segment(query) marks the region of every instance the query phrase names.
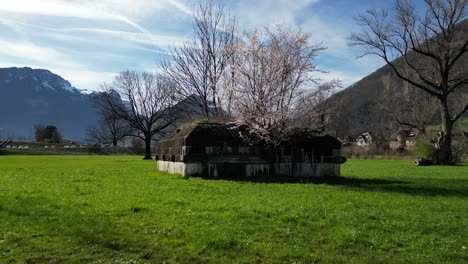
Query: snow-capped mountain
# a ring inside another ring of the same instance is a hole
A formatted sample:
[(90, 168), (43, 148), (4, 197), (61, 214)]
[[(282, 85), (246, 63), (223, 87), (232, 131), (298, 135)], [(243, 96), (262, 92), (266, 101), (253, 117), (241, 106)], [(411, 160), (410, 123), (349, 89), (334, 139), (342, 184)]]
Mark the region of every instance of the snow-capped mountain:
[(0, 138), (12, 137), (16, 139), (33, 140), (33, 124), (54, 125), (59, 128), (64, 137), (80, 141), (84, 140), (86, 136), (86, 129), (97, 124), (99, 118), (98, 111), (91, 99), (99, 93), (86, 90), (80, 90), (72, 86), (68, 81), (57, 75), (47, 70), (39, 69), (25, 68), (0, 68)]

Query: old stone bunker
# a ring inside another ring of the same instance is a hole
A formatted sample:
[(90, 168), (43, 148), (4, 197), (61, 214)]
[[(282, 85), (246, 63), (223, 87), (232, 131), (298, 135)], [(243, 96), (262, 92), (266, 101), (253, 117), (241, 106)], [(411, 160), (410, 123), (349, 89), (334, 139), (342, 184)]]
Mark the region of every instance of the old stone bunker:
[(241, 177), (255, 177), (271, 175), (279, 175), (293, 177), (309, 177), (340, 176), (340, 164), (345, 162), (345, 158), (341, 157), (341, 144), (337, 139), (330, 136), (315, 136), (305, 133), (296, 133), (284, 140), (282, 145), (273, 153), (262, 145), (254, 146), (245, 144), (239, 134), (238, 130), (232, 128), (225, 124), (205, 122), (207, 123), (197, 123), (185, 124), (157, 142), (155, 159), (157, 163), (157, 168), (161, 171), (189, 176), (197, 175), (208, 177), (236, 178)]

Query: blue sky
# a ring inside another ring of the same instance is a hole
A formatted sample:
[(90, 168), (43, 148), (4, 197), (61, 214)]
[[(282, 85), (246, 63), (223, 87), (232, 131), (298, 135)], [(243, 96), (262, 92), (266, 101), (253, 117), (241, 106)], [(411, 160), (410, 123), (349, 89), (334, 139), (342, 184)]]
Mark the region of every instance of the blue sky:
[[(156, 71), (158, 58), (167, 51), (169, 46), (178, 46), (191, 37), (191, 8), (198, 3), (193, 0), (16, 0), (1, 2), (0, 7), (0, 67), (23, 66), (48, 69), (70, 81), (72, 85), (80, 89), (98, 90), (101, 83), (111, 81), (116, 74), (127, 69), (147, 71)], [(282, 23), (299, 27), (312, 34), (312, 43), (322, 42), (328, 49), (320, 54), (315, 64), (329, 73), (319, 75), (324, 80), (336, 78), (341, 79), (345, 87), (355, 82), (383, 65), (383, 61), (376, 57), (355, 58), (360, 52), (355, 48), (348, 47), (347, 38), (350, 33), (359, 29), (353, 19), (358, 14), (370, 8), (388, 8), (393, 6), (393, 1), (349, 0), (246, 0), (234, 1), (220, 0), (237, 17), (241, 29), (249, 30), (259, 26)]]

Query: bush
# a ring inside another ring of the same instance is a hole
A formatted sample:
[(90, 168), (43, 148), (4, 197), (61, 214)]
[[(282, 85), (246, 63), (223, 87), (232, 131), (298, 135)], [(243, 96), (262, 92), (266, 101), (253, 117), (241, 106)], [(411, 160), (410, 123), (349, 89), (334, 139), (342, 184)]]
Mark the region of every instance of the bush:
[(45, 126), (40, 124), (35, 124), (34, 127), (34, 131), (36, 142), (55, 143), (61, 143), (63, 142), (63, 138), (57, 127), (56, 127), (52, 125)]
[(417, 139), (416, 142), (415, 146), (412, 148), (412, 152), (416, 157), (424, 159), (432, 159), (433, 151), (434, 151), (433, 148), (432, 144), (427, 140), (421, 139)]
[(453, 158), (455, 163), (459, 163), (463, 162), (466, 156), (468, 156), (468, 139), (464, 138), (455, 141), (453, 145)]
[(102, 148), (100, 144), (94, 144), (90, 146), (89, 145), (88, 152), (88, 153), (95, 154), (104, 154), (103, 148)]
[(382, 156), (403, 157), (409, 153), (405, 151), (396, 151), (392, 150), (385, 144), (372, 144), (364, 147), (355, 145), (345, 146), (342, 149), (342, 156), (349, 158), (368, 159), (381, 158)]

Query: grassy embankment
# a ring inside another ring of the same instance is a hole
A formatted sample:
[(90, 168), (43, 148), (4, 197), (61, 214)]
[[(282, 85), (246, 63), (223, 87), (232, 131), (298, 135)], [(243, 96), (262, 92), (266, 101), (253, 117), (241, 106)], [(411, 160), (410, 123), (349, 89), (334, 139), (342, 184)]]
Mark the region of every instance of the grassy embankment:
[(208, 180), (197, 178), (188, 179), (155, 171), (155, 162), (143, 161), (138, 156), (0, 156), (0, 263), (79, 263), (86, 262), (109, 263), (168, 263), (227, 262), (249, 263), (256, 262), (385, 263), (468, 263), (468, 165), (448, 167), (413, 167), (409, 161), (351, 160), (342, 166), (343, 179), (317, 180), (307, 183), (291, 183)]

